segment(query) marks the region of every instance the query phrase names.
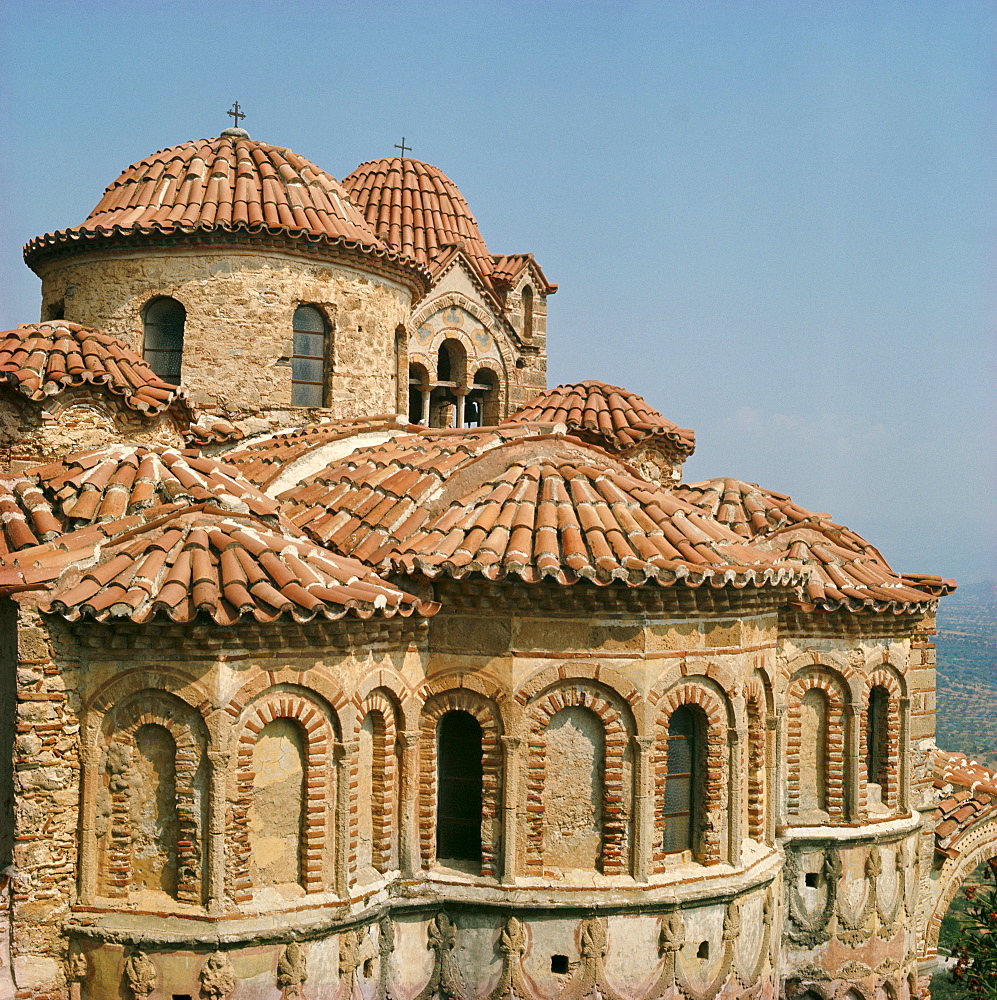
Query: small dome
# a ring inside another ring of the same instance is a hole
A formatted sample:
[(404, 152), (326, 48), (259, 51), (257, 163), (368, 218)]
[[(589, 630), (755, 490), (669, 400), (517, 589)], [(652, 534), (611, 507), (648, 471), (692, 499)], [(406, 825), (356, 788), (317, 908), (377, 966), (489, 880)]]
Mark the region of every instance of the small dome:
[(468, 205), (454, 182), (435, 166), (411, 158), (389, 157), (363, 163), (343, 180), (343, 186), (374, 232), (394, 250), (429, 266), (448, 247), (460, 244), (486, 281), (493, 270), (493, 261)]
[(312, 243), (326, 241), (398, 259), (370, 230), (360, 212), (352, 205), (340, 184), (330, 175), (293, 151), (233, 134), (238, 130), (231, 129), (218, 138), (194, 140), (163, 150), (132, 164), (108, 187), (99, 203), (81, 225), (37, 238), (24, 247), (28, 264), (63, 245), (118, 236), (186, 234), (202, 231), (238, 231), (278, 233)]
[(542, 392), (524, 404), (503, 423), (564, 423), (570, 433), (603, 447), (622, 452), (626, 452), (649, 439), (665, 440), (682, 456), (692, 455), (695, 447), (695, 435), (692, 430), (679, 427), (667, 419), (636, 393), (595, 380), (560, 385)]

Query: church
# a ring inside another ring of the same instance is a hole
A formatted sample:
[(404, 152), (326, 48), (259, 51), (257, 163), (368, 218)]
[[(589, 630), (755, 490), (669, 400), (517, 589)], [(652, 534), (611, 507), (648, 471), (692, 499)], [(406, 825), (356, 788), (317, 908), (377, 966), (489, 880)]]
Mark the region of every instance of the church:
[(0, 895), (0, 996), (28, 1000), (585, 1000), (912, 1000), (927, 997), (942, 915), (967, 874), (997, 852), (997, 775), (935, 744), (934, 614), (954, 581), (895, 570), (870, 541), (768, 487), (723, 477), (688, 484), (682, 472), (696, 439), (635, 393), (597, 380), (547, 387), (547, 312), (556, 287), (530, 252), (493, 253), (455, 183), (436, 167), (403, 155), (364, 162), (340, 182), (298, 153), (233, 129), (158, 151), (124, 169), (81, 223), (32, 239), (23, 255), (42, 283), (41, 318), (0, 334)]

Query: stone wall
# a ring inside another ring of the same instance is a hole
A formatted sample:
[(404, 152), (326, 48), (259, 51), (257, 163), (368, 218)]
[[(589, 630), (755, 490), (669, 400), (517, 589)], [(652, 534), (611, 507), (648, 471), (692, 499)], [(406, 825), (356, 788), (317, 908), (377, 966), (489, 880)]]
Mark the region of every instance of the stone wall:
[[(307, 996), (385, 990), (413, 998), (448, 991), (455, 997), (585, 995), (656, 1000), (670, 989), (708, 997), (736, 982), (772, 998), (781, 979), (854, 982), (904, 998), (917, 947), (911, 919), (918, 885), (917, 816), (906, 806), (911, 778), (900, 746), (890, 812), (868, 815), (862, 768), (862, 703), (870, 686), (896, 679), (897, 740), (909, 733), (909, 622), (852, 616), (803, 627), (779, 613), (780, 593), (659, 588), (523, 587), (468, 582), (438, 585), (444, 609), (432, 620), (259, 626), (76, 624), (35, 614), (23, 598), (16, 746), (14, 969), (22, 1000), (69, 996), (72, 976), (104, 997), (128, 997), (151, 983), (164, 995), (197, 995), (207, 980), (236, 986), (215, 995), (241, 1000), (270, 1000), (307, 966)], [(470, 712), (482, 728), (481, 850), (478, 864), (436, 858), (437, 726), (444, 714)], [(827, 748), (827, 769), (840, 768), (841, 810), (814, 827), (788, 809), (793, 763), (791, 715), (813, 687), (796, 682), (812, 675), (836, 680), (843, 704), (840, 761)], [(700, 829), (692, 852), (664, 853), (667, 720), (681, 706), (695, 706), (704, 718)], [(211, 945), (217, 920), (226, 928), (222, 952)]]
[(60, 460), (72, 453), (92, 450), (116, 443), (159, 445), (170, 447), (183, 447), (182, 429), (178, 419), (168, 412), (148, 416), (123, 406), (119, 400), (107, 393), (89, 389), (70, 389), (36, 402), (12, 392), (0, 390), (0, 466), (15, 473), (36, 465)]
[(289, 406), (291, 399), (292, 318), (298, 304), (314, 305), (322, 311), (332, 330), (328, 400), (337, 417), (395, 412), (398, 403), (396, 331), (406, 323), (412, 301), (409, 289), (388, 279), (341, 264), (311, 261), (289, 254), (259, 250), (172, 248), (157, 253), (154, 249), (72, 258), (40, 266), (43, 293), (42, 316), (61, 310), (64, 319), (90, 326), (123, 338), (141, 355), (143, 347), (143, 310), (154, 297), (173, 297), (186, 308), (182, 378), (196, 402), (220, 402), (232, 411)]

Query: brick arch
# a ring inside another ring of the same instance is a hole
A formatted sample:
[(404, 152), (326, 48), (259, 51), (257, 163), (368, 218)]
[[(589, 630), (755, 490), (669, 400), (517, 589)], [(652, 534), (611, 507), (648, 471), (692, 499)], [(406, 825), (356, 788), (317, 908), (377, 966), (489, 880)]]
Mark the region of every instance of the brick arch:
[(602, 874), (625, 874), (628, 870), (628, 852), (632, 817), (624, 805), (624, 766), (631, 736), (635, 733), (634, 721), (628, 705), (619, 703), (604, 687), (582, 679), (566, 678), (562, 683), (533, 697), (526, 712), (529, 744), (527, 780), (527, 825), (526, 868), (529, 875), (542, 875), (544, 868), (544, 812), (543, 793), (546, 781), (546, 729), (553, 717), (563, 709), (571, 707), (587, 708), (601, 721), (604, 737), (603, 826), (601, 840), (600, 859)]
[(391, 670), (381, 668), (363, 677), (355, 688), (352, 701), (358, 710), (368, 696), (377, 689), (381, 689), (384, 694), (398, 706), (399, 720), (401, 716), (401, 706), (411, 693), (411, 689), (402, 677)]
[(780, 660), (776, 673), (776, 680), (781, 682), (781, 689), (783, 693), (797, 676), (814, 667), (822, 667), (838, 675), (847, 690), (854, 691), (860, 690), (862, 682), (862, 675), (849, 661), (845, 654), (836, 650), (806, 650), (787, 660)]
[[(100, 727), (106, 756), (114, 744), (133, 750), (137, 731), (148, 724), (158, 726), (169, 732), (174, 744), (175, 809), (177, 821), (177, 901), (195, 904), (203, 903), (201, 862), (202, 858), (203, 822), (201, 796), (197, 780), (207, 742), (206, 727), (196, 709), (173, 694), (155, 689), (137, 690), (104, 715)], [(110, 766), (106, 765), (98, 779), (108, 795), (110, 815), (106, 843), (98, 853), (102, 856), (98, 877), (99, 894), (112, 898), (127, 898), (131, 885), (132, 830), (129, 787), (124, 780), (113, 781)]]
[(900, 751), (901, 710), (902, 688), (893, 671), (884, 665), (872, 670), (867, 676), (861, 702), (859, 737), (859, 800), (868, 811), (868, 778), (865, 764), (869, 750), (868, 744), (870, 695), (876, 686), (884, 688), (888, 693), (887, 714), (887, 757), (886, 761), (887, 781), (883, 791), (883, 805), (895, 810), (900, 802), (901, 794)]
[(624, 673), (601, 664), (593, 678), (590, 664), (582, 663), (576, 669), (570, 662), (565, 665), (544, 667), (527, 677), (514, 692), (514, 701), (521, 706), (525, 706), (548, 688), (564, 683), (587, 683), (600, 690), (608, 700), (618, 699), (627, 705), (630, 722), (636, 733), (640, 735), (640, 720), (645, 703), (636, 685)]
[(438, 312), (451, 307), (461, 308), (480, 322), (488, 331), (495, 341), (506, 372), (503, 384), (507, 386), (508, 374), (515, 366), (515, 356), (508, 343), (509, 334), (507, 330), (498, 331), (501, 324), (496, 318), (474, 300), (458, 291), (450, 291), (426, 301), (418, 308), (409, 321), (410, 329), (416, 330)]
[[(165, 691), (170, 682), (176, 680), (181, 682), (174, 687), (188, 688), (201, 698), (196, 704), (175, 690), (168, 690), (171, 695), (206, 718), (214, 708), (207, 690), (195, 679), (183, 673), (170, 665), (162, 665), (154, 668), (140, 667), (120, 672), (98, 687), (89, 700), (84, 703), (82, 714), (91, 712), (100, 718), (136, 692), (151, 689)], [(156, 685), (161, 677), (164, 681)]]
[(849, 702), (850, 689), (845, 678), (835, 670), (822, 664), (815, 664), (801, 668), (790, 680), (786, 690), (788, 736), (787, 741), (787, 811), (791, 814), (799, 814), (801, 753), (803, 744), (802, 723), (802, 704), (804, 697), (810, 690), (817, 689), (824, 692), (828, 705), (826, 754), (828, 762), (826, 781), (827, 812), (832, 821), (843, 821), (845, 817), (845, 758), (846, 736), (845, 707)]
[(664, 833), (665, 829), (664, 811), (667, 770), (667, 743), (670, 719), (675, 710), (684, 706), (696, 706), (704, 713), (706, 720), (705, 752), (706, 758), (706, 776), (703, 807), (704, 825), (702, 863), (708, 865), (720, 863), (723, 859), (722, 831), (725, 825), (724, 815), (729, 793), (728, 785), (729, 767), (726, 733), (730, 708), (725, 695), (699, 680), (687, 680), (673, 686), (660, 699), (655, 721), (654, 782), (655, 817), (654, 822), (655, 835), (652, 855), (653, 869), (657, 874), (665, 871)]
[[(372, 866), (382, 873), (396, 867), (395, 834), (398, 826), (397, 817), (398, 774), (397, 739), (401, 709), (394, 693), (382, 688), (378, 688), (369, 692), (358, 705), (356, 737), (359, 738), (360, 727), (369, 715), (376, 717), (372, 767), (371, 811), (372, 815)], [(356, 859), (356, 843), (359, 837), (356, 821), (350, 823), (350, 858)], [(359, 775), (350, 774), (350, 788), (358, 787)], [(356, 804), (359, 809), (365, 808), (362, 802)], [(356, 865), (351, 861), (351, 870)]]
[(675, 685), (687, 681), (697, 681), (707, 688), (721, 694), (725, 721), (728, 726), (734, 727), (737, 723), (730, 700), (741, 688), (740, 680), (731, 669), (719, 663), (712, 661), (705, 664), (696, 664), (683, 673), (686, 668), (684, 662), (668, 670), (658, 678), (648, 695), (647, 701), (657, 708)]
[(251, 901), (253, 888), (250, 865), (249, 812), (254, 787), (253, 754), (260, 733), (266, 725), (277, 719), (286, 718), (296, 723), (302, 731), (305, 748), (305, 828), (301, 849), (303, 853), (302, 884), (307, 893), (319, 892), (327, 888), (323, 861), (331, 855), (332, 842), (329, 802), (335, 802), (335, 778), (331, 769), (332, 746), (336, 733), (330, 706), (321, 703), (311, 691), (286, 684), (265, 691), (250, 702), (241, 714), (235, 769), (235, 797), (229, 811), (227, 840), (231, 846), (228, 877), (231, 892), (236, 903)]
[(315, 700), (332, 723), (334, 731), (334, 738), (338, 739), (342, 733), (352, 731), (352, 718), (353, 704), (340, 687), (317, 670), (258, 670), (232, 695), (227, 703), (221, 706), (233, 722), (237, 722), (248, 707), (264, 692), (278, 688), (292, 688), (301, 692), (303, 697)]
[(467, 686), (432, 694), (423, 704), (420, 721), (419, 800), (420, 851), (424, 867), (430, 867), (435, 859), (437, 792), (437, 727), (442, 716), (451, 711), (464, 711), (473, 716), (481, 727), (482, 737), (482, 813), (481, 836), (481, 875), (498, 876), (497, 858), (499, 845), (499, 791), (503, 782), (499, 738), (503, 731), (501, 715), (495, 702)]

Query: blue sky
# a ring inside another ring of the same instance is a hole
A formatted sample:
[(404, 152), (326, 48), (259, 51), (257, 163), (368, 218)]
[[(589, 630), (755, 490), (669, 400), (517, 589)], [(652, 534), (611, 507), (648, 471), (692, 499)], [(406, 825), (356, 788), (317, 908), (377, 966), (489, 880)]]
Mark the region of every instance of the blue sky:
[(956, 575), (966, 584), (997, 576), (995, 357), (997, 189), (994, 178), (997, 5), (991, 2), (795, 2), (432, 2), (113, 2), (13, 4), (0, 7), (0, 171), (0, 328), (38, 319), (38, 281), (21, 262), (20, 246), (34, 235), (81, 222), (120, 170), (152, 150), (217, 133), (231, 122), (223, 113), (238, 99), (252, 136), (292, 148), (340, 178), (363, 160), (389, 154), (404, 135), (418, 157), (439, 166), (459, 184), (494, 252), (533, 251), (559, 290), (549, 304), (550, 383), (595, 377), (639, 391), (670, 418), (697, 431), (698, 450), (686, 467), (688, 480), (724, 474), (759, 482), (862, 532), (898, 569)]

